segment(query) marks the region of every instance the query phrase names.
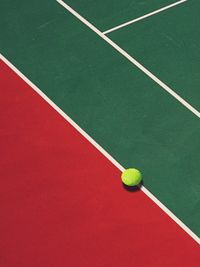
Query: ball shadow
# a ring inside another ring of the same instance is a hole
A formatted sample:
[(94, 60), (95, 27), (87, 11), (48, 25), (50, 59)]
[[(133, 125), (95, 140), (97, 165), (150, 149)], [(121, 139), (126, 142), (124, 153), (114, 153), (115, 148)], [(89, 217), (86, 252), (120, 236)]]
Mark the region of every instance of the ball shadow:
[(123, 183), (122, 184), (123, 187), (126, 191), (131, 192), (135, 192), (139, 191), (144, 184), (143, 185), (143, 180), (139, 185), (135, 186), (128, 186)]

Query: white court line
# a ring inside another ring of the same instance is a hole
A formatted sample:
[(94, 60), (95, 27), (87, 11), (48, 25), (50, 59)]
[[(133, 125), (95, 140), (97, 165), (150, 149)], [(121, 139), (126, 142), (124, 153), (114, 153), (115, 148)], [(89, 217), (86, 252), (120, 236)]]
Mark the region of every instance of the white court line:
[(144, 19), (146, 18), (154, 15), (164, 11), (173, 7), (181, 4), (189, 0), (182, 0), (180, 1), (179, 1), (164, 7), (147, 14), (137, 18), (124, 23), (114, 27), (110, 29), (103, 32), (103, 34), (107, 34), (111, 32), (115, 31), (119, 29), (134, 23)]
[[(99, 151), (115, 166), (121, 171), (124, 171), (124, 167), (120, 164), (105, 150), (92, 138), (77, 124), (62, 110), (46, 95), (34, 84), (23, 74), (10, 62), (1, 54), (0, 55), (0, 60), (1, 60), (5, 63), (22, 79), (50, 105), (55, 110), (68, 122), (83, 136)], [(164, 205), (147, 189), (143, 186), (142, 185), (141, 190), (155, 203), (173, 220), (189, 235), (199, 244), (200, 244), (200, 238), (193, 232), (178, 218)]]
[[(61, 0), (55, 0), (61, 5), (72, 14), (93, 31), (108, 43), (121, 54), (125, 57), (136, 66), (152, 79), (164, 89), (174, 97), (187, 108), (200, 118), (200, 113), (178, 95), (170, 88), (161, 81), (154, 75), (149, 71), (133, 58), (125, 51), (116, 44), (109, 38), (100, 31), (97, 28), (84, 18), (77, 12), (64, 2)], [(185, 231), (189, 235), (199, 244), (200, 244), (200, 238), (190, 229), (177, 217), (163, 204), (147, 189), (144, 186), (140, 189), (154, 202)], [(105, 154), (105, 150), (100, 146), (92, 139), (91, 139), (93, 145), (106, 157), (117, 167), (123, 172), (124, 168), (106, 152)], [(89, 141), (91, 140), (87, 138), (92, 138), (87, 135), (88, 134), (84, 135), (84, 131), (82, 130), (83, 134)], [(80, 127), (76, 129), (78, 130)]]
[(100, 151), (103, 152), (101, 153), (107, 157), (116, 167), (122, 171), (125, 169), (112, 157), (99, 145), (82, 129), (66, 114), (45, 94), (33, 83), (23, 74), (9, 61), (1, 54), (0, 55), (0, 60), (1, 60), (7, 64), (13, 71), (29, 85), (35, 91), (52, 107), (66, 120), (79, 132), (92, 144)]
[[(124, 171), (124, 167), (120, 164), (106, 151), (77, 124), (62, 110), (45, 94), (34, 84), (22, 73), (9, 61), (1, 54), (0, 55), (0, 60), (1, 60), (5, 63), (22, 79), (36, 92), (55, 110), (68, 122), (83, 136), (99, 151), (115, 166), (121, 171)], [(200, 238), (194, 233), (178, 218), (164, 205), (147, 189), (143, 186), (142, 185), (141, 190), (154, 202), (170, 217), (188, 234), (199, 244), (200, 244)]]
[(98, 35), (105, 41), (109, 44), (122, 55), (129, 60), (129, 61), (143, 72), (155, 82), (171, 95), (189, 110), (193, 113), (198, 117), (200, 118), (200, 112), (197, 110), (180, 96), (176, 93), (168, 86), (158, 78), (151, 72), (141, 64), (134, 58), (131, 56), (124, 50), (118, 45), (109, 38), (88, 21), (84, 18), (77, 12), (64, 2), (61, 0), (55, 0), (62, 6), (71, 13), (83, 23)]

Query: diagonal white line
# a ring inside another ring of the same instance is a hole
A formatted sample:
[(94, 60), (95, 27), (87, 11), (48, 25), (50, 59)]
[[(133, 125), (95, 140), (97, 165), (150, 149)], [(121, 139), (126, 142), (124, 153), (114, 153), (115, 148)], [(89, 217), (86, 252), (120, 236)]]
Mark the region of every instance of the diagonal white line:
[[(22, 79), (36, 92), (53, 108), (81, 134), (83, 136), (99, 151), (115, 166), (121, 171), (124, 171), (124, 167), (120, 164), (106, 151), (91, 137), (79, 126), (62, 110), (46, 95), (33, 83), (22, 73), (9, 61), (1, 54), (0, 55), (0, 60), (1, 60), (5, 63)], [(199, 244), (200, 244), (200, 238), (194, 233), (178, 218), (163, 204), (147, 189), (143, 186), (142, 185), (141, 189), (145, 194), (163, 210), (170, 217), (186, 232)]]
[[(114, 166), (116, 166), (119, 170), (124, 171), (124, 167), (120, 164), (105, 150), (92, 138), (79, 126), (62, 110), (47, 96), (34, 84), (24, 75), (10, 62), (1, 54), (0, 55), (0, 60), (4, 61), (17, 75), (21, 78), (36, 92), (53, 108), (67, 121), (83, 136), (99, 151), (111, 162), (112, 162)], [(200, 244), (200, 238), (193, 232), (178, 218), (164, 205), (147, 189), (143, 186), (142, 185), (141, 189), (145, 194), (163, 210), (170, 217), (189, 235), (199, 244)]]
[(124, 50), (118, 45), (114, 42), (108, 37), (100, 31), (93, 25), (68, 5), (64, 2), (61, 0), (55, 0), (62, 6), (76, 17), (83, 23), (98, 35), (105, 41), (109, 44), (122, 55), (126, 58), (134, 65), (137, 67), (155, 82), (171, 95), (189, 110), (193, 113), (198, 117), (200, 118), (200, 112), (197, 110), (185, 100), (180, 96), (176, 93), (168, 86), (157, 77), (134, 58), (131, 56)]
[(119, 170), (123, 171), (125, 169), (111, 156), (98, 144), (81, 128), (66, 114), (46, 95), (33, 83), (23, 74), (8, 60), (1, 54), (0, 55), (0, 60), (1, 60), (5, 63), (21, 78), (35, 91), (52, 107), (67, 121), (79, 132), (93, 145), (100, 151), (101, 151), (103, 155), (111, 161)]
[(103, 34), (107, 34), (112, 32), (129, 25), (144, 19), (148, 17), (152, 16), (159, 13), (176, 6), (181, 4), (189, 0), (182, 0), (180, 1), (179, 1), (164, 7), (147, 14), (137, 18), (124, 23), (114, 27), (110, 29), (103, 32)]
[[(108, 43), (121, 54), (125, 57), (136, 66), (152, 79), (164, 89), (173, 96), (180, 102), (197, 116), (200, 118), (200, 113), (178, 95), (170, 88), (144, 67), (132, 57), (125, 51), (116, 44), (109, 38), (100, 31), (97, 28), (84, 18), (77, 12), (64, 2), (61, 0), (55, 0), (61, 5), (72, 14), (93, 31)], [(147, 189), (143, 186), (141, 189), (145, 194), (163, 210), (172, 219), (189, 235), (199, 244), (200, 244), (200, 238), (190, 229), (178, 218), (163, 204)], [(107, 152), (104, 154), (104, 149), (101, 150), (101, 147), (92, 139), (92, 143), (97, 149), (109, 159), (110, 159), (112, 163), (122, 171), (124, 169), (115, 159), (113, 162), (112, 157)], [(86, 134), (86, 139), (88, 135)], [(117, 165), (114, 164), (117, 163)]]

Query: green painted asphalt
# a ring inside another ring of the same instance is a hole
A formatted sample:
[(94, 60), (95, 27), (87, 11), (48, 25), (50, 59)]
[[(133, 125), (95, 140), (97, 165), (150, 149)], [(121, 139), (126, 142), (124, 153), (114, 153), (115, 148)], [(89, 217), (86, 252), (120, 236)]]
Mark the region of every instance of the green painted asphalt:
[(108, 0), (110, 1), (102, 0), (94, 0), (96, 1), (90, 0), (65, 0), (66, 3), (72, 7), (102, 31), (106, 30), (133, 19), (137, 18), (151, 12), (166, 6), (177, 1), (174, 0), (150, 0), (152, 1), (147, 0), (143, 1), (139, 0), (122, 0), (124, 1), (116, 0)]
[(157, 76), (193, 106), (200, 111), (200, 77), (199, 73), (200, 65), (200, 26), (200, 15), (199, 17), (200, 3), (198, 0), (192, 0), (169, 10), (148, 18), (136, 24), (131, 25), (110, 34), (109, 37), (115, 41), (131, 55), (138, 59), (142, 64), (153, 72)]
[(18, 6), (9, 0), (3, 3), (3, 8), (0, 9), (1, 30), (0, 51), (5, 56), (74, 120), (104, 148), (125, 167), (135, 166), (143, 172), (145, 186), (151, 191), (198, 235), (200, 235), (200, 160), (199, 156), (200, 144), (199, 140), (200, 130), (199, 119), (184, 107), (99, 37), (54, 1), (28, 1), (22, 0)]

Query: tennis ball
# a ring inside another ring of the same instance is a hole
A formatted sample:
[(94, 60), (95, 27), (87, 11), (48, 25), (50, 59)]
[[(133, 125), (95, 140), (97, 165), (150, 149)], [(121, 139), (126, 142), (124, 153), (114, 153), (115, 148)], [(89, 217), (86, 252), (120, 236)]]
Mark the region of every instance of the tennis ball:
[(125, 185), (130, 186), (135, 186), (139, 184), (142, 180), (142, 175), (140, 171), (134, 168), (130, 168), (125, 170), (124, 171), (121, 176), (122, 181)]

